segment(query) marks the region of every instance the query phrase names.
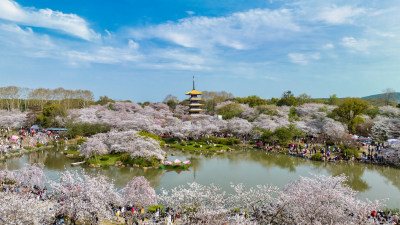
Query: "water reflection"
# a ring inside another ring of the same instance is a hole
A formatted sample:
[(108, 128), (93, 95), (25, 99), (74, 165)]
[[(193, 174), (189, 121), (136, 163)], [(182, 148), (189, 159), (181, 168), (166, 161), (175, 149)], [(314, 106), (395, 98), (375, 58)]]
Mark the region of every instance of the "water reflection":
[(367, 183), (366, 181), (362, 179), (364, 173), (366, 168), (362, 165), (358, 164), (359, 165), (355, 166), (354, 163), (337, 163), (339, 164), (326, 163), (330, 165), (323, 166), (328, 172), (330, 174), (333, 176), (337, 176), (343, 174), (345, 174), (348, 178), (347, 184), (352, 188), (357, 191), (359, 192), (363, 192), (368, 190), (371, 188)]
[(391, 168), (385, 167), (380, 167), (376, 169), (379, 173), (380, 174), (389, 180), (390, 180), (392, 185), (397, 187), (400, 192), (400, 173), (398, 171)]

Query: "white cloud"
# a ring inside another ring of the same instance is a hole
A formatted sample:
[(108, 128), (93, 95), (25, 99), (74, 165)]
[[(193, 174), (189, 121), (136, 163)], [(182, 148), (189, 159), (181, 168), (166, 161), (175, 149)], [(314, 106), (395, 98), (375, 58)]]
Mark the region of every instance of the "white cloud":
[(323, 44), (322, 49), (326, 50), (330, 50), (335, 48), (335, 47), (332, 43), (328, 43), (324, 45)]
[(195, 14), (195, 12), (193, 11), (186, 11), (187, 14), (191, 16)]
[(362, 8), (355, 8), (351, 6), (346, 5), (344, 6), (340, 6), (332, 5), (334, 6), (323, 8), (321, 11), (316, 17), (317, 20), (321, 20), (331, 24), (336, 24), (351, 23), (355, 17), (356, 17), (366, 12), (366, 10)]
[(206, 17), (200, 16), (181, 19), (177, 22), (170, 22), (154, 26), (139, 30), (132, 30), (132, 35), (137, 39), (145, 39), (156, 38), (168, 41), (180, 46), (196, 48), (204, 48), (216, 46), (222, 46), (240, 50), (252, 48), (263, 42), (285, 38), (289, 33), (300, 31), (300, 27), (293, 22), (290, 10), (283, 9), (279, 10), (259, 9), (253, 9), (245, 12), (239, 12), (223, 17)]
[(288, 56), (291, 62), (302, 65), (306, 65), (310, 62), (315, 60), (319, 60), (320, 58), (320, 53), (316, 52), (317, 53), (302, 54), (304, 53), (289, 53)]
[(358, 40), (353, 37), (343, 37), (341, 43), (342, 45), (348, 48), (352, 51), (355, 52), (355, 51), (362, 52), (368, 52), (368, 48), (373, 44), (368, 41), (369, 40), (364, 39), (360, 39)]
[(114, 47), (96, 43), (89, 46), (83, 43), (73, 47), (68, 45), (61, 39), (53, 39), (47, 35), (35, 33), (30, 27), (24, 29), (17, 25), (13, 24), (0, 24), (0, 47), (3, 51), (7, 51), (11, 54), (17, 54), (37, 58), (51, 58), (69, 62), (75, 65), (91, 63), (95, 63), (114, 64), (128, 62), (136, 62), (141, 58), (141, 54), (138, 51), (139, 45), (132, 40), (129, 40), (127, 45), (120, 47)]
[(54, 11), (50, 9), (41, 9), (37, 10), (32, 8), (22, 7), (14, 1), (10, 0), (0, 0), (0, 19), (11, 21), (21, 25), (46, 28), (57, 30), (73, 36), (87, 40), (93, 40), (99, 38), (99, 35), (95, 33), (91, 28), (90, 30), (88, 23), (82, 18), (74, 14), (65, 14), (59, 11)]
[(266, 75), (266, 76), (261, 77), (267, 80), (274, 81), (278, 80), (277, 77), (271, 76)]
[[(57, 47), (56, 46), (48, 35), (39, 35), (33, 32), (33, 30), (29, 27), (23, 29), (17, 25), (13, 24), (0, 24), (0, 43), (4, 52), (6, 49), (10, 49), (13, 54), (21, 52), (22, 54), (27, 55), (33, 57), (50, 57), (49, 51)], [(20, 51), (16, 51), (17, 48)]]
[(96, 46), (86, 51), (70, 50), (62, 52), (61, 54), (67, 56), (73, 63), (78, 64), (82, 61), (91, 63), (114, 64), (128, 62), (137, 62), (143, 56), (137, 51), (138, 47), (138, 44), (132, 40), (128, 40), (128, 47), (124, 47), (100, 46)]

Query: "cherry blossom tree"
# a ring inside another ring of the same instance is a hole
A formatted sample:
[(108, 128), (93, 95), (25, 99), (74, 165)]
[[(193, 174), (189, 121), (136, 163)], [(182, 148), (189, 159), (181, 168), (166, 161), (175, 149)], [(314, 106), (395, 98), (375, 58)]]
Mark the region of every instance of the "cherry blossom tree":
[(390, 164), (393, 165), (398, 166), (396, 167), (400, 166), (400, 139), (398, 139), (395, 143), (391, 144), (388, 148), (383, 151), (383, 156), (385, 161)]
[(52, 141), (51, 137), (50, 137), (44, 133), (38, 132), (36, 133), (35, 133), (33, 137), (29, 137), (29, 144), (32, 145), (37, 145), (39, 143), (43, 145), (45, 145), (50, 142)]
[(311, 103), (307, 103), (300, 106), (296, 107), (296, 110), (297, 114), (301, 117), (315, 117), (324, 118), (328, 112), (332, 112), (337, 106), (326, 105), (322, 104)]
[[(218, 187), (213, 185), (206, 186), (195, 183), (191, 183), (186, 186), (179, 186), (169, 191), (162, 189), (160, 194), (156, 196), (154, 189), (150, 187), (149, 182), (143, 177), (135, 177), (120, 193), (116, 191), (113, 182), (101, 175), (89, 176), (83, 171), (64, 171), (61, 175), (60, 181), (50, 181), (52, 200), (41, 201), (34, 195), (29, 192), (0, 192), (0, 224), (48, 224), (53, 222), (56, 217), (70, 217), (72, 224), (78, 220), (87, 219), (93, 224), (102, 219), (110, 219), (114, 216), (113, 209), (130, 203), (148, 206), (159, 203), (165, 208), (169, 208), (181, 215), (179, 223), (186, 224), (325, 224), (375, 224), (380, 222), (368, 216), (371, 212), (384, 206), (382, 199), (374, 202), (357, 199), (357, 193), (345, 184), (347, 177), (342, 175), (336, 177), (320, 175), (314, 175), (310, 177), (303, 177), (286, 185), (283, 189), (271, 186), (263, 185), (247, 188), (243, 184), (231, 185), (233, 193), (227, 194)], [(25, 178), (28, 173), (35, 177), (41, 177), (40, 167), (28, 167), (17, 171), (0, 170), (0, 177), (3, 181), (21, 175)], [(387, 152), (395, 150), (397, 163), (399, 160), (400, 140), (390, 147)], [(26, 184), (33, 185), (31, 181), (36, 179), (23, 178), (22, 186)], [(149, 223), (156, 223), (150, 217)], [(251, 215), (250, 219), (244, 215)]]
[(181, 219), (182, 224), (199, 224), (203, 223), (208, 224), (221, 224), (227, 220), (226, 214), (228, 210), (225, 206), (225, 193), (220, 193), (220, 188), (213, 185), (209, 186), (205, 186), (195, 183), (190, 183), (186, 189), (184, 186), (178, 186), (170, 191), (162, 190), (162, 193), (158, 197), (159, 201), (165, 208), (168, 207), (173, 209), (177, 213), (181, 215)]
[(19, 185), (31, 187), (37, 186), (38, 187), (43, 188), (45, 184), (47, 178), (44, 174), (43, 169), (37, 165), (24, 165), (26, 166), (17, 171), (16, 180), (16, 181)]
[(92, 105), (92, 106), (85, 108), (68, 110), (68, 119), (73, 121), (77, 123), (91, 123), (91, 124), (95, 123), (99, 123), (101, 122), (98, 116), (98, 112), (107, 110), (105, 106), (97, 105)]
[[(251, 214), (253, 223), (264, 224), (369, 224), (378, 222), (368, 217), (371, 212), (378, 209), (383, 206), (383, 201), (379, 200), (374, 202), (361, 200), (356, 197), (357, 193), (345, 184), (348, 178), (343, 175), (334, 177), (330, 176), (316, 175), (312, 177), (303, 177), (287, 185), (281, 190), (276, 187), (260, 185), (255, 188), (246, 189), (243, 184), (233, 185), (234, 193), (227, 195), (218, 188), (213, 185), (205, 186), (195, 183), (188, 184), (188, 187), (180, 186), (173, 189), (169, 192), (165, 190), (158, 196), (159, 202), (165, 207), (169, 207), (181, 215), (182, 224), (216, 224), (227, 223), (235, 221), (251, 222), (242, 217), (239, 214)], [(232, 220), (228, 219), (226, 215), (231, 213), (239, 215), (233, 215)]]
[(188, 106), (181, 105), (177, 105), (174, 110), (174, 111), (173, 115), (175, 116), (180, 117), (184, 116), (186, 113), (187, 108), (188, 110)]
[(126, 131), (119, 131), (113, 130), (105, 134), (97, 134), (89, 138), (82, 146), (80, 150), (85, 156), (87, 158), (93, 156), (113, 153), (131, 153), (131, 158), (141, 157), (145, 158), (150, 159), (150, 157), (155, 157), (160, 160), (163, 160), (165, 156), (165, 152), (160, 148), (160, 144), (155, 140), (151, 138), (146, 137), (139, 135), (137, 131), (132, 130)]
[(244, 119), (238, 118), (234, 118), (227, 121), (227, 130), (233, 133), (246, 135), (247, 133), (248, 135), (253, 128), (253, 124)]
[(113, 104), (113, 107), (115, 111), (125, 112), (136, 113), (143, 113), (144, 111), (144, 110), (139, 104), (130, 102), (117, 102)]
[(0, 192), (0, 223), (3, 224), (52, 224), (55, 215), (52, 202), (48, 201), (41, 201), (35, 196), (29, 193), (22, 193), (12, 192), (6, 191), (8, 192)]
[(15, 171), (11, 171), (7, 169), (3, 169), (5, 170), (0, 170), (0, 183), (5, 183), (12, 182), (12, 183), (16, 182), (16, 176), (14, 172)]
[(340, 122), (329, 118), (326, 118), (324, 119), (323, 132), (326, 134), (330, 137), (338, 140), (344, 138), (348, 133), (346, 126)]
[(97, 220), (96, 218), (110, 219), (114, 216), (112, 206), (118, 206), (121, 202), (120, 195), (115, 191), (114, 184), (108, 180), (105, 176), (99, 175), (93, 177), (86, 174), (82, 171), (80, 176), (76, 171), (72, 172), (68, 171), (64, 171), (61, 175), (60, 182), (52, 182), (51, 186), (55, 196), (58, 196), (59, 200), (54, 207), (56, 216), (61, 217), (68, 216), (74, 222), (80, 219), (89, 218), (93, 225)]
[(309, 135), (313, 135), (314, 136), (318, 134), (323, 133), (324, 120), (318, 119), (304, 119), (306, 120), (295, 121), (294, 123), (298, 129), (302, 130), (304, 132)]
[(157, 205), (157, 197), (154, 189), (151, 187), (149, 182), (142, 176), (138, 176), (140, 177), (135, 177), (130, 183), (129, 182), (123, 190), (122, 188), (122, 194), (123, 204), (125, 205), (129, 205), (133, 204), (136, 205), (140, 204), (142, 207), (146, 207), (154, 205)]
[(86, 142), (82, 144), (80, 151), (82, 152), (85, 157), (85, 158), (89, 158), (93, 156), (104, 155), (109, 153), (109, 150), (106, 144), (104, 143), (107, 138), (107, 134), (96, 134), (86, 140)]
[(250, 107), (246, 104), (241, 104), (241, 108), (242, 106), (243, 111), (240, 116), (241, 118), (249, 120), (254, 119), (259, 115), (259, 111), (255, 108), (252, 108)]
[(246, 189), (243, 184), (233, 185), (230, 186), (234, 189), (234, 194), (231, 194), (227, 200), (230, 208), (235, 209), (242, 209), (242, 213), (251, 214), (255, 217), (256, 221), (268, 220), (266, 218), (276, 213), (277, 204), (273, 204), (277, 202), (276, 196), (280, 194), (280, 190), (276, 187), (269, 186), (263, 185), (259, 185), (254, 188)]
[(381, 116), (377, 116), (374, 121), (375, 121), (374, 125), (372, 127), (372, 133), (374, 137), (382, 139), (391, 138), (399, 138), (400, 136), (400, 118), (390, 118)]
[(395, 108), (391, 106), (381, 106), (383, 107), (379, 107), (379, 114), (383, 115), (384, 116), (393, 118), (400, 117), (400, 110), (399, 108)]
[(308, 224), (368, 224), (372, 222), (368, 220), (368, 216), (372, 211), (377, 209), (382, 206), (383, 201), (378, 201), (372, 202), (359, 200), (356, 196), (356, 192), (344, 183), (348, 179), (343, 175), (334, 177), (330, 176), (316, 175), (312, 177), (303, 177), (285, 186), (279, 200), (284, 206), (282, 208), (286, 214), (290, 215), (290, 217), (283, 217), (281, 223)]
[(2, 127), (19, 128), (23, 126), (27, 117), (27, 112), (22, 112), (18, 110), (6, 111), (8, 110), (0, 110), (0, 126)]
[(265, 114), (261, 114), (259, 117), (254, 120), (253, 125), (260, 128), (273, 131), (277, 128), (282, 127), (288, 127), (290, 124), (287, 114), (280, 112), (281, 115), (279, 116), (270, 116)]

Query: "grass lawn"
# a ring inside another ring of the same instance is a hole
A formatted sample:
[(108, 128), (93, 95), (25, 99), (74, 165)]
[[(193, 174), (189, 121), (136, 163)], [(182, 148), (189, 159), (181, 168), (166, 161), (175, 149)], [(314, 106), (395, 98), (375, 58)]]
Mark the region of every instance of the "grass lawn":
[(94, 158), (90, 158), (90, 159), (86, 161), (90, 164), (99, 164), (103, 167), (104, 166), (113, 166), (118, 161), (120, 161), (120, 155), (122, 154), (109, 154), (111, 155), (98, 156)]
[(68, 150), (64, 152), (67, 154), (75, 154), (73, 155), (78, 154), (79, 154), (78, 150), (76, 149), (68, 149)]

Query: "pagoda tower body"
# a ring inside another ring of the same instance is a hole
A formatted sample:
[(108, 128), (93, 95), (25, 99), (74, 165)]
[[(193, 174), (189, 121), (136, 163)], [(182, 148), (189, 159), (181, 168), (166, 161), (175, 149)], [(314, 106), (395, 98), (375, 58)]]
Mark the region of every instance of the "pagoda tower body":
[(190, 95), (188, 106), (190, 107), (186, 110), (188, 111), (190, 116), (197, 116), (201, 114), (199, 113), (203, 111), (202, 106), (205, 104), (202, 104), (203, 99), (201, 99), (202, 92), (195, 90), (195, 81), (193, 76), (193, 90), (187, 93), (186, 94), (186, 95)]

